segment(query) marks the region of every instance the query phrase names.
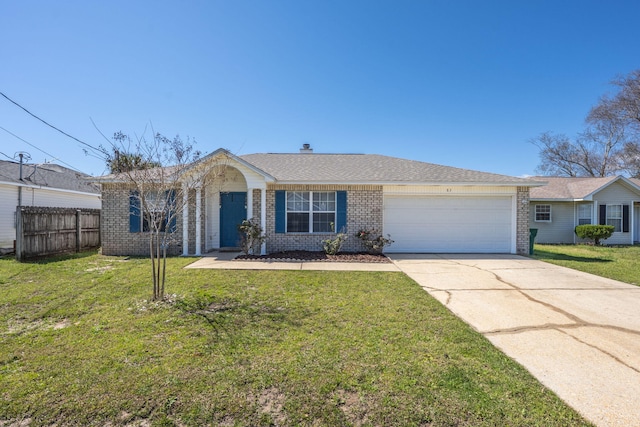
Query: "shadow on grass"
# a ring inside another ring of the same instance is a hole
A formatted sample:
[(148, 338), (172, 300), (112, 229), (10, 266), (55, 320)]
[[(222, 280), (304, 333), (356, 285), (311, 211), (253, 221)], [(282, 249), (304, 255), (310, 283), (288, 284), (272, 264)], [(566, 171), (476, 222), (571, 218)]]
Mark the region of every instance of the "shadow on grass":
[(74, 259), (79, 259), (88, 257), (98, 254), (98, 249), (79, 252), (75, 252), (52, 255), (46, 256), (29, 258), (22, 261), (21, 262), (25, 264), (47, 264), (60, 262), (69, 260)]
[(567, 254), (559, 253), (552, 252), (538, 249), (535, 249), (534, 253), (534, 257), (541, 260), (549, 260), (568, 261), (590, 263), (608, 263), (613, 261), (607, 259), (590, 257), (576, 256)]
[(200, 296), (190, 299), (180, 299), (175, 302), (175, 308), (184, 313), (203, 320), (213, 333), (211, 337), (217, 340), (224, 337), (233, 340), (242, 335), (242, 330), (249, 327), (278, 330), (284, 325), (299, 325), (296, 315), (289, 309), (282, 307), (274, 306), (264, 303), (246, 303), (231, 299), (220, 299), (210, 296)]

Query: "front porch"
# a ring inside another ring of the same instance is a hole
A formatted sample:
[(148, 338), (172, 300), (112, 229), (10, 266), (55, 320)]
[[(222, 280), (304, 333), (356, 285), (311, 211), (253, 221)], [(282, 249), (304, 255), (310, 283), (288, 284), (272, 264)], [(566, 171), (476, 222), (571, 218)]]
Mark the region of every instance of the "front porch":
[[(266, 227), (266, 184), (272, 178), (235, 157), (228, 157), (223, 153), (219, 156), (203, 160), (203, 164), (184, 181), (182, 192), (183, 198), (182, 227), (182, 256), (200, 256), (205, 253), (223, 248), (235, 249), (239, 247), (239, 235), (236, 226), (246, 219), (257, 219), (264, 231)], [(266, 244), (262, 243), (261, 254), (266, 254)]]

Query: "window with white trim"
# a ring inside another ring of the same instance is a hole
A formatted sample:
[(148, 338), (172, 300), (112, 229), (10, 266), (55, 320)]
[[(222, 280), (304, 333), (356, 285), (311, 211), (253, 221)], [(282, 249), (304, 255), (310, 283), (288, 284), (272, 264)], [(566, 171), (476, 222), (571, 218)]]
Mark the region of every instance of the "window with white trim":
[(588, 204), (579, 204), (578, 207), (578, 225), (592, 224), (592, 205)]
[(327, 192), (319, 191), (287, 191), (286, 196), (286, 232), (313, 233), (318, 233), (331, 232), (336, 219), (336, 191)]
[(614, 232), (621, 232), (622, 230), (623, 214), (623, 210), (622, 205), (607, 205), (606, 210), (606, 224), (615, 226)]
[(548, 205), (535, 205), (535, 222), (551, 222), (551, 205), (546, 204)]

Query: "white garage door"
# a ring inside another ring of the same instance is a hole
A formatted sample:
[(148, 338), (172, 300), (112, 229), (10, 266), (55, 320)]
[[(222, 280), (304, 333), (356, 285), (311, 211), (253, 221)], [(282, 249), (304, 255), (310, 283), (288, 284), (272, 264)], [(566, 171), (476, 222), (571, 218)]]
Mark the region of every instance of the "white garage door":
[(484, 253), (510, 253), (512, 246), (512, 199), (509, 195), (505, 197), (431, 196), (392, 196), (386, 195), (384, 201), (384, 234), (390, 234), (394, 242), (385, 252)]

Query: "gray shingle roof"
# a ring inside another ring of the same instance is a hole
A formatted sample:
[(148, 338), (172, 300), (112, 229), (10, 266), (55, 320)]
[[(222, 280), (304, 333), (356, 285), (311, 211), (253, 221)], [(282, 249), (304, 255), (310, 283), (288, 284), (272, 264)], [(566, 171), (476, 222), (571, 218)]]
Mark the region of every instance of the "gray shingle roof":
[(308, 154), (299, 153), (287, 154), (259, 153), (238, 156), (274, 177), (280, 182), (361, 183), (379, 183), (394, 184), (411, 183), (415, 184), (424, 183), (477, 183), (534, 186), (535, 182), (531, 180), (428, 163), (374, 154), (322, 154), (318, 153)]
[[(23, 164), (23, 169), (22, 173), (23, 179), (22, 184), (31, 185), (89, 193), (100, 194), (100, 187), (89, 181), (90, 176), (56, 164), (45, 164), (41, 165), (31, 164)], [(0, 160), (0, 182), (6, 182), (20, 184), (20, 164), (16, 162)]]
[(554, 199), (563, 200), (580, 200), (585, 198), (602, 188), (620, 178), (616, 176), (599, 178), (587, 177), (553, 177), (541, 176), (532, 178), (537, 181), (547, 182), (547, 186), (532, 188), (530, 192), (530, 199), (552, 200)]

